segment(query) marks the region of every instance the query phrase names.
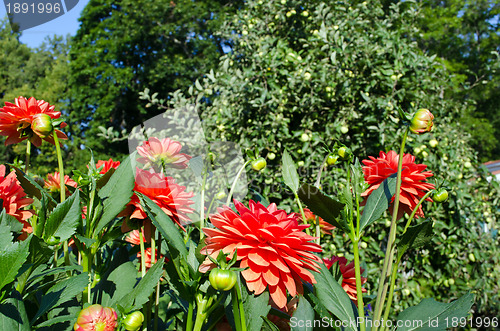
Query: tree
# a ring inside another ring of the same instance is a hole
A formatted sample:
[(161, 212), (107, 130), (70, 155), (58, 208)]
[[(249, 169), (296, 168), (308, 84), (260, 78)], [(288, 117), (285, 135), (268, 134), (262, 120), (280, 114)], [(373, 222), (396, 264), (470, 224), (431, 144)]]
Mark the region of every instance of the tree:
[[(233, 51), (223, 56), (217, 69), (198, 81), (186, 91), (178, 91), (163, 98), (145, 95), (149, 102), (164, 104), (172, 108), (195, 107), (201, 115), (210, 139), (237, 142), (243, 147), (257, 149), (268, 162), (268, 168), (254, 175), (249, 185), (270, 200), (297, 212), (292, 196), (278, 184), (282, 181), (280, 156), (286, 148), (297, 163), (302, 182), (314, 183), (326, 157), (339, 142), (348, 145), (361, 160), (380, 151), (397, 150), (402, 132), (392, 129), (401, 123), (397, 109), (401, 109), (411, 114), (420, 108), (429, 108), (436, 117), (434, 131), (427, 135), (411, 136), (406, 149), (434, 172), (438, 184), (454, 189), (450, 201), (446, 206), (432, 205), (425, 214), (434, 221), (436, 251), (423, 251), (406, 261), (406, 272), (414, 274), (401, 279), (412, 288), (412, 297), (394, 301), (411, 305), (432, 294), (446, 300), (461, 295), (473, 288), (478, 291), (477, 310), (484, 314), (498, 315), (498, 306), (487, 298), (498, 296), (497, 258), (498, 252), (494, 211), (500, 198), (498, 185), (485, 181), (485, 174), (478, 170), (477, 154), (470, 144), (471, 138), (458, 123), (464, 112), (472, 105), (466, 100), (450, 98), (449, 94), (456, 86), (455, 77), (437, 57), (422, 51), (415, 41), (420, 33), (417, 23), (420, 13), (414, 2), (403, 2), (382, 6), (379, 1), (351, 3), (318, 0), (306, 2), (292, 0), (267, 2), (255, 0), (247, 2), (244, 9), (222, 27), (222, 35), (235, 41)], [(375, 245), (366, 249), (367, 270), (377, 269), (379, 255), (387, 237), (387, 227), (378, 223), (375, 229), (367, 234)], [(325, 192), (341, 199), (346, 180), (336, 166), (324, 170), (321, 184)], [(344, 253), (345, 241), (337, 235), (326, 248), (332, 249), (333, 254)], [(480, 263), (470, 265), (467, 255), (471, 251)], [(375, 282), (379, 275), (368, 273), (369, 282)], [(448, 279), (458, 280), (450, 290)], [(485, 280), (483, 274), (493, 275)], [(485, 214), (489, 225), (485, 228)]]
[(422, 30), (419, 40), (420, 47), (431, 54), (436, 54), (454, 75), (455, 87), (447, 92), (447, 96), (462, 101), (466, 100), (474, 106), (468, 109), (463, 115), (461, 121), (462, 126), (473, 136), (472, 145), (479, 153), (483, 161), (500, 157), (500, 71), (500, 60), (499, 56), (500, 48), (500, 1), (496, 0), (467, 1), (451, 0), (441, 1), (431, 0), (421, 1), (421, 13), (418, 22)]
[(228, 14), (237, 10), (230, 0), (210, 1), (206, 0), (200, 1), (183, 0), (178, 1), (110, 0), (91, 0), (84, 10), (80, 19), (81, 25), (73, 41), (70, 54), (71, 62), (71, 126), (74, 136), (80, 136), (84, 144), (98, 153), (109, 151), (111, 145), (115, 151), (127, 152), (125, 144), (114, 144), (97, 135), (100, 133), (99, 126), (112, 127), (120, 131), (130, 129), (158, 112), (136, 102), (139, 94), (147, 86), (166, 93), (188, 86), (217, 64), (225, 43), (215, 32)]

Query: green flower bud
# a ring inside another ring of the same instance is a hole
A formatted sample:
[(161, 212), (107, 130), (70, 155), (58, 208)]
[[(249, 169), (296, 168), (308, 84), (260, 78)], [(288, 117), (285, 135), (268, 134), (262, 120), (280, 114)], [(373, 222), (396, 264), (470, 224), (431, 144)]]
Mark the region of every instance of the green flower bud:
[(267, 163), (265, 159), (261, 157), (251, 162), (252, 169), (253, 169), (256, 171), (260, 171), (264, 169), (267, 165)]
[(338, 149), (338, 152), (337, 152), (340, 157), (345, 160), (346, 159), (348, 159), (351, 153), (350, 149), (346, 147), (342, 147)]
[(142, 325), (144, 321), (144, 316), (140, 311), (136, 311), (127, 315), (122, 322), (125, 329), (125, 330), (130, 331), (135, 331), (139, 330)]
[(437, 202), (441, 203), (444, 202), (448, 199), (448, 193), (443, 187), (436, 192), (434, 193), (433, 198), (434, 201)]
[(233, 288), (237, 281), (237, 276), (235, 272), (231, 270), (225, 270), (217, 268), (211, 271), (209, 276), (209, 280), (212, 286), (217, 290), (224, 291), (228, 291)]
[(223, 200), (226, 196), (227, 198), (227, 194), (223, 191), (220, 192), (215, 195), (216, 199), (221, 200)]
[(419, 109), (414, 115), (411, 121), (410, 127), (410, 131), (414, 132), (412, 133), (420, 134), (431, 131), (433, 126), (433, 121), (434, 117), (432, 113), (427, 109)]
[(336, 163), (338, 159), (338, 155), (330, 154), (329, 156), (328, 154), (327, 160), (327, 164), (331, 166), (336, 164), (334, 163)]
[(274, 160), (276, 156), (276, 154), (272, 152), (271, 152), (267, 154), (267, 158), (270, 160)]
[(45, 138), (51, 134), (53, 132), (54, 128), (52, 123), (52, 119), (49, 115), (42, 113), (41, 113), (34, 115), (33, 118), (31, 125), (33, 132), (41, 138)]

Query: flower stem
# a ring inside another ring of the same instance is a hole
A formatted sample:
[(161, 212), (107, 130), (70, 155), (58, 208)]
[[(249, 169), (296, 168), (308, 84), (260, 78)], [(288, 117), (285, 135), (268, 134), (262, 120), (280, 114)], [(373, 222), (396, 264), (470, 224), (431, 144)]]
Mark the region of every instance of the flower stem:
[(392, 272), (388, 299), (387, 298), (387, 303), (384, 314), (384, 321), (387, 321), (390, 313), (392, 303), (395, 284), (397, 276), (397, 268), (399, 264), (400, 260), (398, 260), (394, 265)]
[[(247, 331), (246, 320), (245, 315), (242, 298), (240, 286), (240, 282), (236, 282), (238, 283), (233, 287), (233, 295), (234, 293), (236, 298), (237, 304), (237, 309), (239, 312), (239, 317), (238, 319), (240, 323), (240, 330), (243, 331)], [(236, 314), (236, 311), (234, 309), (234, 301), (233, 303), (233, 314)]]
[(83, 304), (88, 303), (90, 303), (91, 299), (91, 286), (92, 282), (91, 275), (92, 262), (93, 258), (92, 254), (87, 253), (89, 252), (82, 251), (82, 262), (83, 272), (88, 272), (88, 283), (86, 287), (83, 292), (82, 298), (83, 302)]
[(207, 316), (205, 312), (208, 300), (201, 295), (203, 294), (198, 294), (196, 299), (197, 303), (197, 309), (196, 318), (193, 330), (196, 331), (200, 331), (202, 328)]
[(146, 273), (145, 266), (145, 254), (144, 241), (143, 230), (143, 226), (141, 226), (141, 227), (139, 230), (140, 243), (141, 261), (141, 276), (143, 279)]
[(362, 290), (360, 266), (359, 251), (359, 240), (355, 240), (353, 243), (353, 249), (355, 269), (356, 289), (357, 293), (358, 315), (363, 318), (362, 322), (360, 325), (360, 331), (365, 331), (366, 329), (364, 318), (364, 306)]
[[(300, 212), (302, 217), (303, 223), (307, 223), (307, 220), (305, 216), (305, 212), (304, 211), (301, 203), (297, 193), (295, 191), (294, 193), (295, 199), (299, 208)], [(309, 228), (310, 227), (306, 228), (306, 232), (309, 236), (310, 235), (310, 231)], [(315, 234), (318, 236), (317, 242), (319, 245), (319, 237), (318, 233)], [(319, 219), (317, 216), (316, 219), (319, 226)]]
[(236, 288), (240, 285), (238, 283), (233, 287), (232, 292), (232, 298), (233, 314), (236, 331), (242, 331), (242, 327), (241, 316), (239, 311), (238, 296)]
[[(409, 130), (408, 126), (404, 133), (400, 149), (398, 165), (396, 188), (394, 204), (393, 205), (393, 211), (388, 242), (382, 270), (380, 277), (374, 313), (374, 321), (380, 321), (388, 285), (386, 282), (387, 275), (391, 273), (393, 257), (394, 257), (394, 250), (393, 245), (396, 239), (397, 219), (401, 189), (401, 181), (402, 165), (404, 149)], [(379, 330), (375, 324), (373, 331)]]
[(231, 198), (233, 194), (236, 187), (236, 184), (239, 178), (246, 167), (251, 161), (252, 160), (247, 160), (239, 170), (233, 182), (229, 193), (226, 202), (226, 204), (228, 207), (231, 201)]
[(189, 304), (188, 314), (187, 317), (186, 330), (188, 331), (192, 331), (193, 327), (193, 320), (194, 306), (194, 302), (190, 301)]
[(56, 147), (56, 151), (58, 162), (59, 171), (60, 177), (60, 198), (61, 202), (64, 202), (65, 198), (66, 188), (64, 176), (64, 169), (62, 155), (59, 141), (56, 133), (55, 131), (53, 135), (54, 139), (54, 142)]
[(425, 199), (427, 199), (434, 191), (435, 190), (430, 190), (422, 197), (412, 212), (412, 213), (409, 218), (403, 232), (403, 234), (406, 233), (407, 230), (418, 209)]
[(27, 141), (26, 153), (25, 168), (25, 173), (27, 173), (29, 167), (31, 151), (31, 143), (29, 139)]
[(204, 228), (205, 220), (204, 209), (205, 211), (205, 188), (206, 186), (207, 172), (205, 168), (202, 184), (201, 190), (200, 205), (200, 241), (204, 238), (204, 233), (202, 229)]

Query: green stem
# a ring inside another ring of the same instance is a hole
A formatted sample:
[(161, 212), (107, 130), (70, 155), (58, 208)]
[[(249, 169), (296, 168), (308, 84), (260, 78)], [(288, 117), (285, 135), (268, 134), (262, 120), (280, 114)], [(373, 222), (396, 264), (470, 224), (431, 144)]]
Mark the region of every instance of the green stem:
[[(303, 222), (306, 223), (307, 221), (303, 208), (297, 193), (295, 191), (294, 193), (295, 199), (299, 208), (302, 218)], [(310, 231), (309, 228), (310, 227), (306, 228), (306, 232), (309, 236), (310, 235)], [(318, 236), (317, 242), (319, 245), (319, 238)], [(317, 222), (319, 222), (319, 218), (316, 218)]]
[(60, 198), (61, 202), (64, 202), (65, 198), (65, 194), (66, 188), (64, 176), (64, 169), (62, 155), (59, 141), (56, 133), (55, 131), (53, 135), (54, 139), (54, 142), (56, 147), (56, 151), (58, 162), (59, 171), (60, 177)]
[(208, 171), (204, 170), (204, 175), (202, 183), (201, 192), (201, 196), (200, 201), (201, 199), (200, 206), (200, 242), (204, 237), (204, 233), (202, 229), (204, 228), (205, 220), (204, 210), (205, 208), (205, 188), (206, 184), (207, 172)]
[(193, 320), (194, 306), (194, 302), (190, 301), (189, 304), (188, 314), (187, 318), (186, 329), (188, 331), (192, 331), (193, 329)]
[(141, 276), (143, 279), (146, 273), (145, 262), (145, 254), (144, 241), (144, 237), (142, 231), (143, 231), (143, 227), (141, 226), (139, 229), (140, 244), (141, 260)]
[(196, 299), (197, 301), (197, 309), (196, 318), (193, 330), (196, 331), (200, 331), (202, 328), (207, 316), (205, 312), (205, 310), (207, 306), (208, 301), (200, 294), (199, 293)]
[[(393, 206), (393, 212), (389, 236), (382, 271), (380, 277), (374, 314), (374, 320), (380, 320), (387, 290), (388, 285), (386, 282), (387, 275), (391, 273), (392, 264), (394, 253), (393, 245), (396, 239), (397, 217), (399, 205), (401, 186), (401, 182), (402, 164), (404, 149), (409, 130), (408, 126), (404, 133), (400, 149), (398, 165), (396, 188), (395, 198)], [(375, 324), (373, 331), (379, 330)]]
[(328, 154), (323, 160), (322, 164), (321, 162), (320, 170), (319, 170), (315, 184), (315, 187), (319, 188), (321, 180), (322, 173), (326, 166), (325, 165), (326, 162), (328, 158)]
[(30, 161), (31, 149), (31, 143), (29, 139), (27, 140), (26, 155), (25, 166), (25, 170), (24, 170), (26, 174), (27, 174), (29, 166)]
[(239, 170), (233, 182), (229, 193), (226, 201), (226, 205), (229, 206), (231, 201), (231, 198), (234, 192), (236, 185), (237, 182), (242, 173), (246, 167), (251, 161), (252, 160), (249, 160), (244, 163), (244, 164)]
[[(159, 307), (160, 287), (160, 281), (158, 281), (156, 288), (155, 306), (154, 325), (154, 331), (158, 330), (159, 311)], [(159, 231), (157, 233), (158, 251), (158, 255), (162, 254), (161, 253), (161, 235)]]
[(400, 260), (398, 260), (394, 265), (392, 272), (388, 299), (387, 298), (387, 303), (384, 314), (384, 321), (387, 321), (388, 318), (390, 313), (393, 297), (395, 285), (397, 274), (398, 267)]
[(434, 191), (435, 190), (430, 190), (422, 197), (412, 212), (412, 213), (409, 218), (404, 229), (403, 234), (406, 233), (407, 230), (418, 209), (426, 198), (427, 199)]
[(239, 281), (235, 286), (234, 288), (236, 289), (236, 294), (238, 305), (239, 314), (239, 318), (241, 325), (241, 331), (247, 331), (246, 321), (243, 304), (240, 286), (240, 285)]
[(238, 295), (236, 288), (239, 286), (239, 283), (236, 283), (232, 290), (232, 298), (233, 314), (236, 331), (242, 331), (242, 327), (241, 316), (239, 312)]
[(92, 283), (91, 274), (92, 262), (93, 258), (92, 254), (87, 254), (89, 253), (83, 251), (82, 254), (82, 262), (83, 272), (87, 272), (88, 274), (88, 283), (85, 289), (84, 289), (82, 297), (83, 303), (90, 303), (91, 299), (91, 287)]
[(360, 331), (365, 331), (366, 329), (364, 318), (364, 306), (362, 290), (360, 266), (359, 251), (359, 243), (356, 239), (353, 243), (354, 262), (355, 266), (356, 289), (357, 293), (358, 313), (359, 317), (363, 318), (362, 322), (360, 325)]

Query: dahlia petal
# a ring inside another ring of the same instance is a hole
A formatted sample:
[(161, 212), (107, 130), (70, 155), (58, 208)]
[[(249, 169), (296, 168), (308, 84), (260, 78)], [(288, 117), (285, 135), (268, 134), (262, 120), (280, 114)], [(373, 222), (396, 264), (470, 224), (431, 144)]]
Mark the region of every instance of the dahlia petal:
[(286, 305), (287, 301), (286, 289), (284, 285), (285, 284), (279, 283), (275, 286), (269, 286), (269, 289), (270, 295), (273, 301), (279, 308), (283, 309)]
[(278, 269), (275, 268), (271, 266), (266, 271), (262, 273), (262, 275), (264, 279), (270, 286), (273, 285), (273, 286), (278, 284), (280, 280), (279, 273)]
[(264, 282), (263, 277), (260, 277), (255, 280), (256, 281), (247, 282), (247, 286), (249, 290), (249, 291), (254, 292), (255, 295), (258, 295), (262, 293), (266, 288), (267, 284)]

